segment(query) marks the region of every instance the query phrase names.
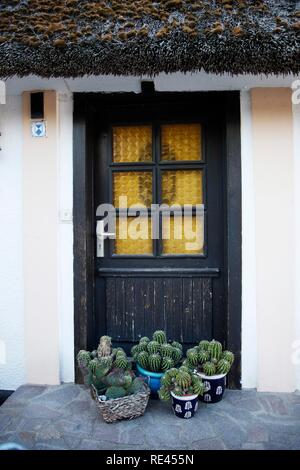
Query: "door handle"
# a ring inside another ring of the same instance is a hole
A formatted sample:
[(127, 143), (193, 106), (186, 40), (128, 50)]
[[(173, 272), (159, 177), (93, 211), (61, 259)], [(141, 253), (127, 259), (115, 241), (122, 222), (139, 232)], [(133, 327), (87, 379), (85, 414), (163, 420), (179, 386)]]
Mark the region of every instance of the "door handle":
[(109, 237), (111, 236), (115, 236), (117, 234), (113, 233), (105, 232), (104, 229), (104, 222), (99, 220), (97, 221), (96, 232), (97, 247), (96, 251), (97, 257), (104, 257), (104, 240)]

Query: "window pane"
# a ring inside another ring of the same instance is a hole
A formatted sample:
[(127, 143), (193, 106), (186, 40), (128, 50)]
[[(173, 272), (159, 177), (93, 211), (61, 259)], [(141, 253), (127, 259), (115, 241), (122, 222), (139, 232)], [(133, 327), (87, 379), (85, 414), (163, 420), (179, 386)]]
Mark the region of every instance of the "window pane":
[[(127, 197), (127, 207), (132, 206), (139, 206), (143, 205), (149, 208), (152, 202), (152, 171), (132, 171), (130, 172), (116, 172), (113, 174), (114, 194), (114, 207), (120, 207), (120, 197)], [(126, 206), (125, 202), (122, 206)]]
[(162, 150), (161, 159), (167, 161), (180, 161), (202, 160), (202, 147), (201, 142), (202, 138), (201, 133), (201, 124), (173, 124), (171, 125), (161, 125), (161, 134)]
[(169, 205), (178, 204), (182, 205), (187, 204), (192, 205), (203, 204), (203, 174), (202, 170), (170, 170), (162, 172), (162, 202)]
[(203, 214), (199, 216), (177, 217), (179, 216), (162, 217), (162, 234), (163, 254), (177, 255), (180, 254), (203, 254), (204, 250), (204, 216)]
[(140, 216), (142, 217), (121, 217), (117, 219), (116, 228), (115, 254), (120, 255), (134, 255), (153, 254), (153, 245), (151, 237), (151, 218)]
[(152, 161), (152, 126), (127, 126), (125, 127), (113, 127), (113, 161), (118, 163), (131, 162), (145, 162)]

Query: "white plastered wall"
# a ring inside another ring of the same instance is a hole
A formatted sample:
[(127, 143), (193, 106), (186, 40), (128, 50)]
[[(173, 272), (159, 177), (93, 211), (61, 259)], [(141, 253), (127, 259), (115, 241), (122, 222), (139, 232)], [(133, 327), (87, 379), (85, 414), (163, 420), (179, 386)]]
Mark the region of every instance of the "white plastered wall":
[(22, 101), (21, 96), (7, 96), (5, 104), (0, 105), (0, 206), (0, 389), (13, 390), (24, 382), (24, 327), (23, 304), (23, 254), (22, 245), (23, 241), (22, 224)]

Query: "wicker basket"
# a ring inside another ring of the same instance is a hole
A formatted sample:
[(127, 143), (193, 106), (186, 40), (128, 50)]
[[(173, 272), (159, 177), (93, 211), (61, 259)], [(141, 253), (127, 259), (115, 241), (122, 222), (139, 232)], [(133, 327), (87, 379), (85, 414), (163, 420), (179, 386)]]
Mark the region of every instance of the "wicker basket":
[(130, 395), (120, 398), (108, 400), (102, 400), (97, 391), (93, 385), (91, 385), (91, 392), (92, 396), (95, 400), (100, 410), (100, 412), (103, 418), (107, 423), (111, 423), (117, 421), (117, 420), (128, 419), (130, 420), (138, 417), (143, 415), (147, 406), (149, 398), (150, 392), (149, 388), (145, 383), (145, 391)]

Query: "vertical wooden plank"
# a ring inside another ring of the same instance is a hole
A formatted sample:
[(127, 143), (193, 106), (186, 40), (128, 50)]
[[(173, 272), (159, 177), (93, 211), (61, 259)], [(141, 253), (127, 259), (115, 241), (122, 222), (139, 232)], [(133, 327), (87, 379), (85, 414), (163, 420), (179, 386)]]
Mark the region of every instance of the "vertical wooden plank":
[(140, 278), (136, 278), (135, 281), (135, 321), (134, 336), (134, 340), (137, 341), (143, 336), (145, 336), (145, 323), (144, 300), (144, 279)]
[(181, 336), (182, 326), (183, 303), (182, 284), (182, 280), (179, 276), (179, 278), (172, 278), (173, 304), (173, 325), (172, 331), (173, 329), (173, 334), (171, 337), (172, 340), (175, 340)]
[(202, 309), (203, 309), (202, 294), (202, 278), (194, 278), (193, 281), (193, 321), (191, 325), (191, 329), (190, 334), (193, 338), (193, 342), (198, 343), (201, 339), (205, 339), (202, 335), (202, 323), (201, 318), (203, 314)]
[(118, 316), (116, 315), (115, 288), (115, 278), (106, 278), (106, 305), (107, 327), (107, 334), (112, 337), (115, 338), (118, 332), (118, 327), (117, 322)]
[(129, 278), (125, 280), (125, 323), (126, 335), (124, 340), (130, 341), (134, 341), (135, 318), (136, 314), (135, 315), (136, 310), (135, 299), (135, 282), (134, 278)]
[(184, 341), (188, 343), (193, 343), (193, 282), (192, 278), (183, 278), (183, 294), (182, 317), (182, 329), (180, 339), (181, 343)]
[(144, 308), (145, 328), (145, 335), (150, 336), (154, 330), (154, 283), (153, 279), (149, 278), (144, 278), (143, 283)]
[[(212, 288), (212, 278), (203, 278), (202, 283), (202, 304), (201, 327), (201, 336), (204, 338), (211, 338), (212, 334), (212, 329), (213, 321), (212, 317), (213, 313), (212, 306), (213, 295)], [(223, 339), (221, 338), (215, 338), (218, 339)]]
[(167, 338), (169, 339), (173, 338), (173, 303), (172, 299), (173, 295), (173, 288), (172, 279), (164, 278), (162, 280), (162, 284), (163, 308), (162, 313), (164, 320), (164, 329), (166, 332)]
[(115, 284), (116, 292), (116, 314), (118, 327), (117, 329), (116, 340), (121, 341), (119, 340), (124, 340), (124, 338), (126, 338), (125, 315), (125, 280), (121, 278), (116, 278), (116, 286)]
[[(164, 329), (164, 321), (163, 298), (163, 291), (162, 278), (153, 278), (154, 294), (154, 300), (153, 307), (154, 309), (153, 314), (154, 312), (153, 319), (153, 331), (157, 330), (158, 329)], [(148, 333), (151, 334), (151, 332)]]

